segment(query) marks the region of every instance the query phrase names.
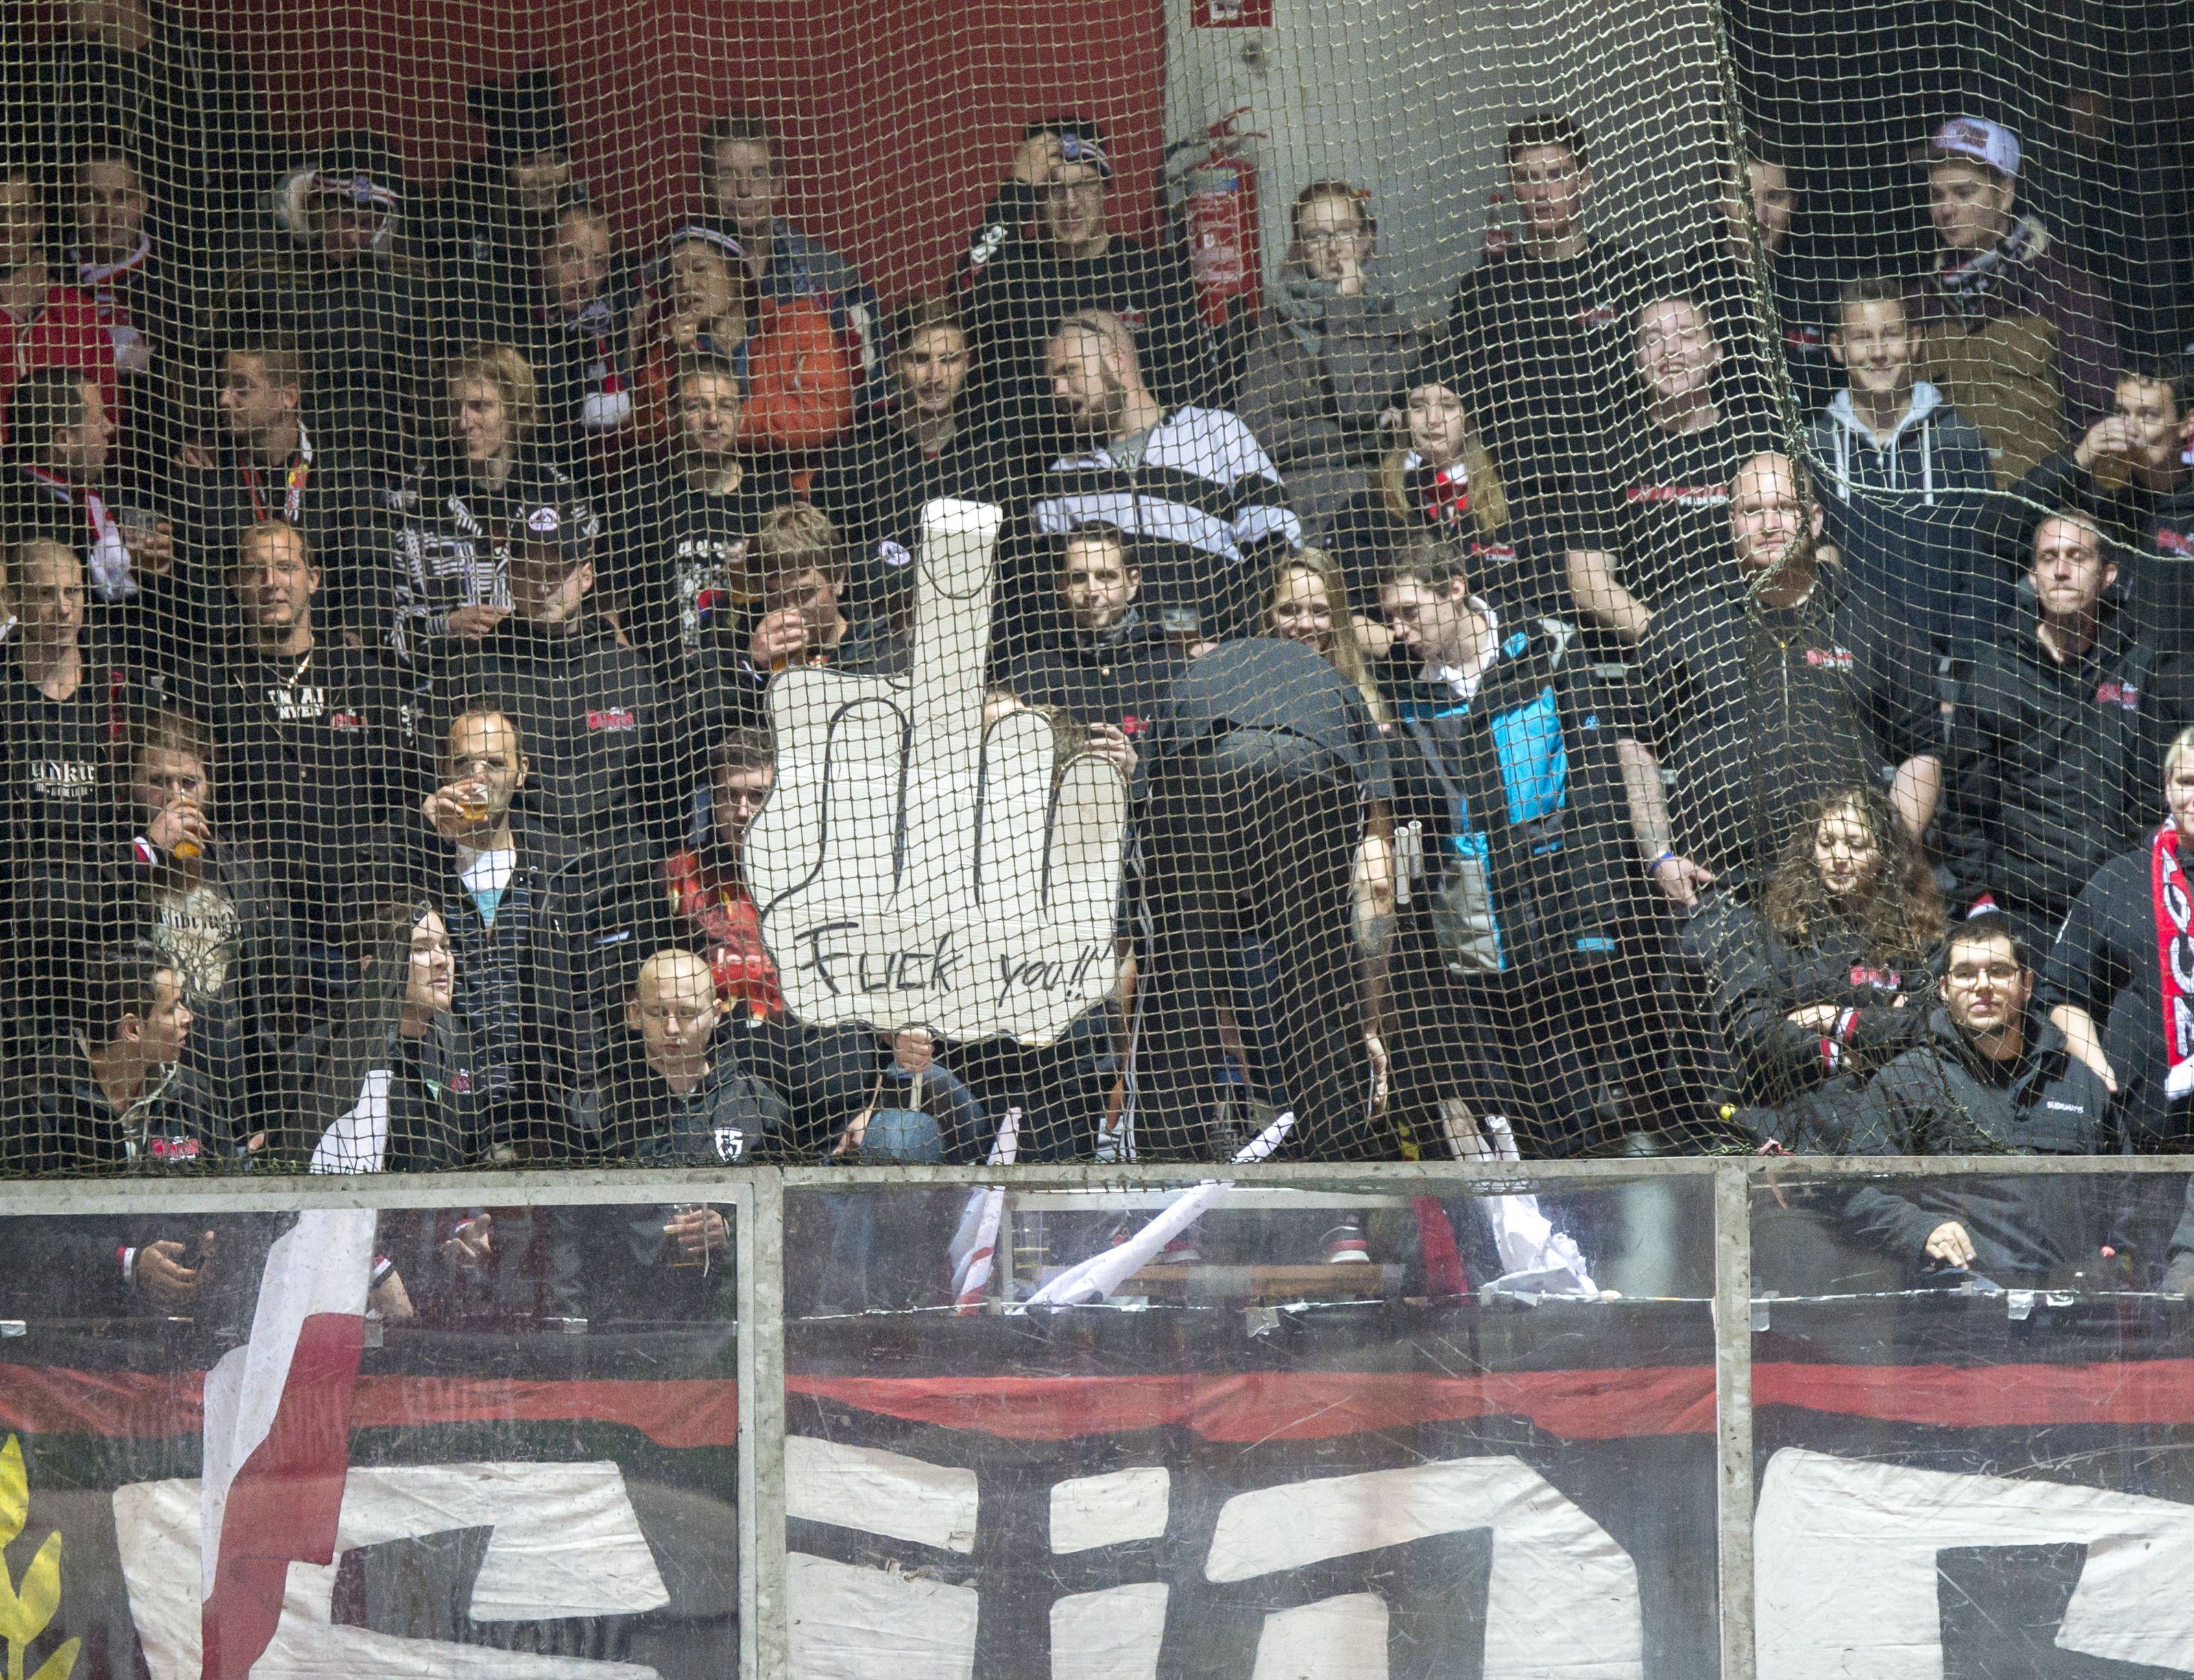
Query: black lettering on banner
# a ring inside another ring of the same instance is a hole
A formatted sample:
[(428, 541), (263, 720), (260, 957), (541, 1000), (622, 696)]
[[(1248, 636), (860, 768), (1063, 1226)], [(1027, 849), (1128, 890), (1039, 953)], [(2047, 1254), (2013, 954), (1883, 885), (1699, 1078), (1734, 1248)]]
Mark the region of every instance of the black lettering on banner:
[(997, 996), (1002, 1002), (1014, 992), (1077, 995), (1092, 967), (1102, 955), (1095, 945), (1084, 946), (1075, 958), (1019, 960), (1009, 956), (999, 958), (999, 983)]
[(798, 968), (817, 973), (833, 995), (904, 992), (944, 993), (952, 990), (954, 972), (963, 960), (952, 948), (956, 930), (947, 930), (928, 948), (882, 953), (865, 950), (849, 934), (859, 932), (860, 922), (848, 919), (818, 924), (798, 933), (795, 940), (807, 950)]

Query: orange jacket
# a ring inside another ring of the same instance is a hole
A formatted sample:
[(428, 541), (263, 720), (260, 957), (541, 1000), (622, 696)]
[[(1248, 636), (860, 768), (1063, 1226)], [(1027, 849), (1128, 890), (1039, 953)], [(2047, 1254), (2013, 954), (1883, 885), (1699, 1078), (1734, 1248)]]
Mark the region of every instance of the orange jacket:
[[(849, 351), (839, 340), (826, 312), (808, 300), (762, 301), (757, 322), (745, 345), (747, 390), (743, 439), (750, 447), (810, 452), (833, 439), (851, 421), (854, 382)], [(665, 331), (653, 333), (638, 377), (638, 409), (642, 435), (653, 441), (669, 431), (669, 392), (677, 356)]]

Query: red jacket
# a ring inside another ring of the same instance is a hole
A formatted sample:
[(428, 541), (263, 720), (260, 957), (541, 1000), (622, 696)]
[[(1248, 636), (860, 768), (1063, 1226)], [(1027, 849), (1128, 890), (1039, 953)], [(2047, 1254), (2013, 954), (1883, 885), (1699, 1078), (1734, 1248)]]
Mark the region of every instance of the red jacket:
[(687, 850), (673, 854), (663, 865), (665, 885), (678, 916), (700, 927), (709, 941), (708, 954), (720, 999), (727, 1007), (743, 1005), (756, 1018), (777, 1021), (786, 1012), (775, 966), (759, 933), (759, 909), (738, 876), (720, 876), (706, 868), (697, 851)]

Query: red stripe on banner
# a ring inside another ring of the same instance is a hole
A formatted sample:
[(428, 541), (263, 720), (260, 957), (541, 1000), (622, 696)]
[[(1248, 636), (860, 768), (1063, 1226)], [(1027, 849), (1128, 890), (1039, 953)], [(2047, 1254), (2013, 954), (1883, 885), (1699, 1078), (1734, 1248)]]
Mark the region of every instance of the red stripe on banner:
[[(738, 1403), (737, 1383), (730, 1379), (527, 1381), (514, 1379), (360, 1377), (354, 1392), (349, 1424), (355, 1428), (504, 1421), (595, 1422), (632, 1427), (662, 1446), (681, 1448), (736, 1445)], [(200, 1432), (202, 1373), (154, 1374), (80, 1371), (60, 1368), (0, 1365), (0, 1430), (26, 1433), (156, 1438)]]
[(303, 1318), (283, 1378), (281, 1396), (267, 1433), (236, 1470), (221, 1516), (218, 1559), (203, 1614), (203, 1680), (249, 1680), (251, 1667), (265, 1652), (279, 1621), (288, 1568), (293, 1560), (326, 1565), (332, 1557), (347, 1471), (350, 1410), (364, 1336), (364, 1318), (356, 1313), (316, 1313)]
[(1577, 1440), (1710, 1432), (1714, 1427), (1714, 1374), (1703, 1367), (1537, 1373), (1459, 1378), (1401, 1373), (1284, 1373), (1106, 1378), (878, 1379), (788, 1377), (788, 1390), (887, 1415), (1011, 1438), (1052, 1440), (1163, 1427), (1184, 1427), (1216, 1442), (1320, 1439), (1426, 1423), (1498, 1416), (1522, 1417), (1548, 1433)]
[(1754, 1404), (1778, 1404), (1853, 1417), (1955, 1428), (1978, 1428), (2047, 1425), (2184, 1425), (2194, 1421), (2194, 1359), (2175, 1359), (2108, 1363), (1960, 1367), (1934, 1366), (1861, 1366), (1761, 1362), (1753, 1368)]
[[(1180, 1425), (1215, 1441), (1324, 1438), (1373, 1428), (1499, 1415), (1521, 1416), (1552, 1434), (1579, 1439), (1701, 1433), (1712, 1429), (1712, 1373), (1703, 1367), (1555, 1372), (1482, 1378), (1327, 1373), (1104, 1378), (788, 1379), (789, 1390), (893, 1417), (1015, 1438), (1045, 1440)], [(2194, 1423), (2194, 1359), (2107, 1364), (1944, 1367), (1759, 1363), (1754, 1369), (1754, 1403), (1944, 1427)], [(738, 1387), (730, 1379), (546, 1381), (361, 1376), (350, 1413), (353, 1428), (493, 1422), (595, 1422), (632, 1428), (665, 1448), (728, 1447), (737, 1444)], [(0, 1365), (0, 1431), (158, 1439), (200, 1431), (200, 1375), (126, 1373)]]
[(631, 1427), (664, 1448), (731, 1447), (738, 1442), (738, 1395), (737, 1381), (727, 1379), (572, 1381), (384, 1377), (361, 1379), (352, 1420), (355, 1428), (477, 1421), (584, 1421)]

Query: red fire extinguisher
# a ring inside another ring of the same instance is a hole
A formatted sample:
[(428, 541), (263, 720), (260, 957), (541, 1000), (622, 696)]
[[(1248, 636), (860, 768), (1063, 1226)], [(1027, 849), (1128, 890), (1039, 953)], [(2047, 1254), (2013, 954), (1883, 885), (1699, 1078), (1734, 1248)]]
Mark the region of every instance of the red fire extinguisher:
[(1261, 254), (1258, 198), (1258, 169), (1250, 141), (1265, 137), (1260, 133), (1238, 131), (1235, 124), (1251, 110), (1244, 106), (1210, 126), (1206, 132), (1211, 144), (1207, 153), (1184, 170), (1181, 211), (1192, 279), (1205, 323), (1215, 330), (1254, 316), (1261, 306)]

